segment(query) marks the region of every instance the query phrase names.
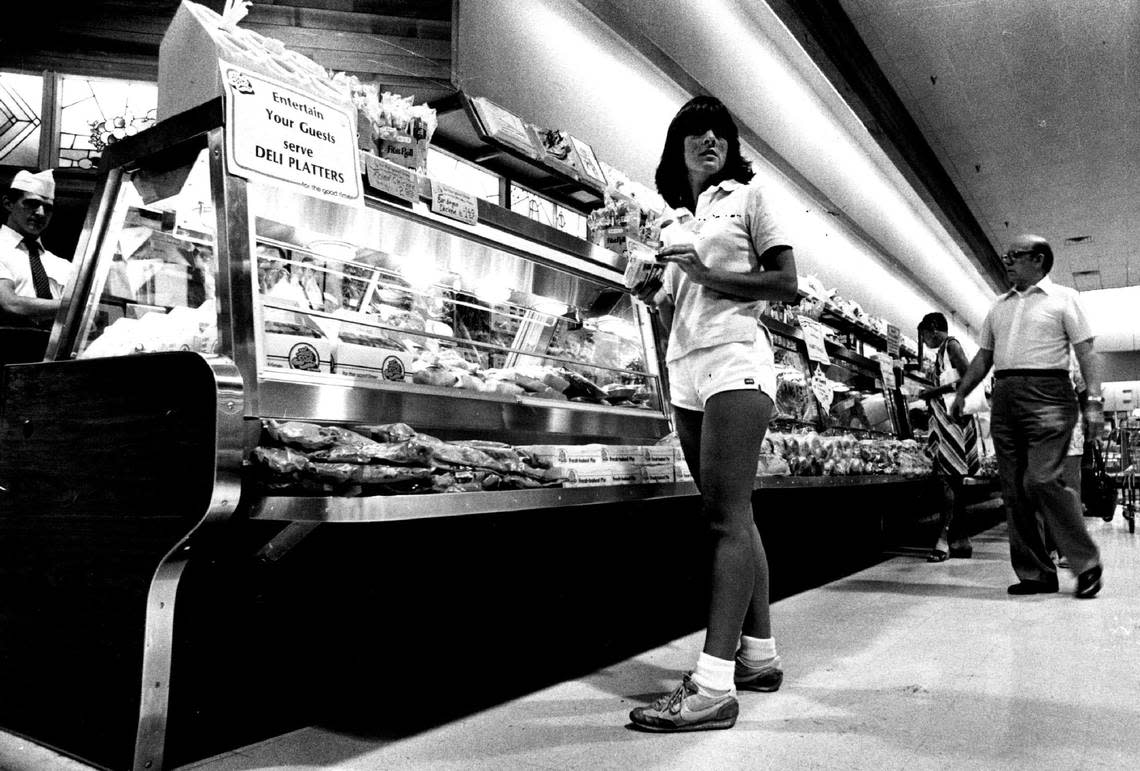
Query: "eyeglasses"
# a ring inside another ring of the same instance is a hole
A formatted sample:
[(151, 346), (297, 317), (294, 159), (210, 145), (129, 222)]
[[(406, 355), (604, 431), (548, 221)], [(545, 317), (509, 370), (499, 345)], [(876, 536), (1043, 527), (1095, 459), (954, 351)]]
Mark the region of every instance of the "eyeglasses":
[(1021, 257), (1034, 255), (1035, 251), (1031, 249), (1029, 250), (1019, 250), (1011, 249), (1001, 256), (1002, 263), (1008, 266), (1013, 264), (1015, 260)]

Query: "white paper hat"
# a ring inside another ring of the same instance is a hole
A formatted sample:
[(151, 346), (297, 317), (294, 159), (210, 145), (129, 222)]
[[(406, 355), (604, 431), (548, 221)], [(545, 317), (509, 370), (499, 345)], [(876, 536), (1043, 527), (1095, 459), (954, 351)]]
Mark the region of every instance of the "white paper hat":
[(49, 201), (54, 201), (55, 183), (52, 170), (50, 169), (34, 174), (21, 170), (16, 174), (11, 183), (11, 188), (27, 192)]

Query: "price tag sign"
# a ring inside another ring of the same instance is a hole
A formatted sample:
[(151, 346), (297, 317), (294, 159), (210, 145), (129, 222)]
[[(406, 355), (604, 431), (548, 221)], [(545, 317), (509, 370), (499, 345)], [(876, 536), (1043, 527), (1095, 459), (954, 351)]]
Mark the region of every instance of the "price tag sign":
[(431, 182), (431, 210), (442, 215), (465, 223), (469, 225), (476, 225), (478, 221), (478, 206), (476, 197), (464, 191), (441, 182), (433, 178)]
[(834, 392), (830, 382), (818, 369), (811, 378), (811, 387), (813, 392), (820, 404), (822, 409), (825, 413), (829, 411), (834, 397)]
[(305, 194), (341, 203), (363, 205), (363, 193), (357, 153), (356, 116), (351, 105), (334, 103), (219, 60), (223, 81), (226, 118), (226, 167), (230, 173), (247, 179), (266, 178), (277, 184), (295, 187)]
[(411, 203), (415, 202), (418, 198), (417, 176), (414, 170), (396, 164), (371, 154), (364, 154), (366, 165), (366, 173), (369, 185), (374, 188), (401, 200)]
[(831, 362), (825, 346), (825, 335), (822, 325), (817, 321), (808, 317), (800, 315), (798, 320), (806, 342), (808, 358), (826, 366), (830, 366)]
[(890, 356), (883, 354), (878, 354), (876, 357), (880, 366), (880, 372), (883, 384), (885, 389), (893, 389), (897, 386), (893, 360)]
[(893, 325), (887, 324), (887, 351), (892, 359), (898, 358), (900, 349), (901, 337), (901, 332), (899, 328)]

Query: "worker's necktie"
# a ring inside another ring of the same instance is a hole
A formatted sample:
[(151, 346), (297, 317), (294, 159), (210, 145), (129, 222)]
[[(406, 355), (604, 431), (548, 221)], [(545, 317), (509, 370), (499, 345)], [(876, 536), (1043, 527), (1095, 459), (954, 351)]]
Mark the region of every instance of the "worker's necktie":
[(37, 298), (46, 299), (51, 299), (52, 297), (49, 279), (40, 257), (41, 247), (35, 239), (25, 238), (24, 243), (28, 252), (30, 271)]

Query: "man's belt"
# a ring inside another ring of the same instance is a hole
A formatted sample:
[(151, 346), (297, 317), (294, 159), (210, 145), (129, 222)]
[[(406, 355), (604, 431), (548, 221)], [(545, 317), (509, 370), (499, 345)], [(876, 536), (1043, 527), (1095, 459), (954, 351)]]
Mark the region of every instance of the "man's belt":
[(998, 380), (1013, 377), (1059, 378), (1066, 379), (1070, 377), (1069, 369), (1003, 369), (995, 371), (994, 378)]

